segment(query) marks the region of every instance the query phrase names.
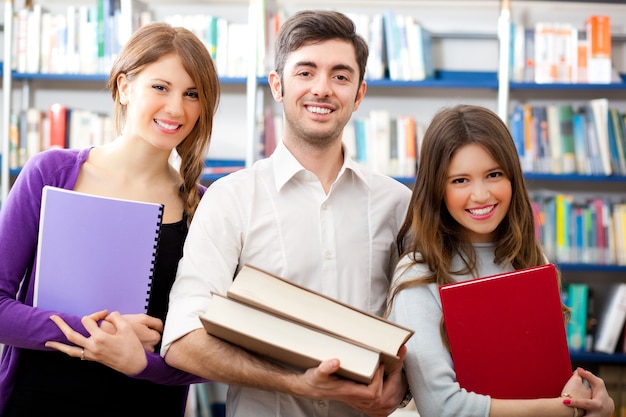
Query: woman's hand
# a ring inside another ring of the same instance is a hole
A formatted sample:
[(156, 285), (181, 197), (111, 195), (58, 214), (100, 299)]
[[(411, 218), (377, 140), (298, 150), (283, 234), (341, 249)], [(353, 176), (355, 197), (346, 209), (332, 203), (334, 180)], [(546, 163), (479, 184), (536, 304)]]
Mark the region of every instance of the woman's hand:
[[(144, 314), (125, 314), (127, 315), (120, 316), (130, 324), (146, 350), (150, 352), (154, 352), (155, 346), (160, 341), (163, 330), (163, 323), (160, 319)], [(100, 328), (103, 330), (113, 334), (117, 331), (116, 326), (109, 321), (110, 314), (100, 323)]]
[[(590, 372), (581, 368), (577, 368), (572, 377), (579, 378), (589, 383), (591, 393), (590, 398), (582, 396), (582, 397), (572, 394), (572, 398), (565, 398), (563, 401), (566, 406), (573, 408), (578, 409), (578, 417), (610, 417), (613, 413), (615, 409), (614, 401), (609, 397), (604, 381)], [(564, 390), (569, 386), (566, 384)]]
[(592, 394), (591, 389), (585, 384), (583, 379), (575, 370), (572, 375), (565, 385), (562, 390), (562, 396), (566, 398), (586, 399), (590, 399)]
[[(155, 332), (160, 337), (158, 331), (153, 328), (148, 328), (149, 324), (158, 326), (161, 321), (157, 319), (147, 320), (138, 316), (150, 317), (145, 315), (130, 315), (130, 322), (117, 312), (109, 314), (105, 310), (83, 317), (82, 322), (90, 336), (86, 337), (72, 329), (61, 317), (54, 315), (50, 317), (73, 345), (56, 342), (47, 342), (46, 347), (54, 348), (71, 356), (86, 360), (97, 361), (118, 371), (128, 375), (139, 373), (147, 366), (147, 361), (144, 344), (138, 334), (145, 340), (153, 341)], [(153, 350), (157, 342), (149, 343), (151, 350)], [(98, 321), (102, 321), (102, 328), (98, 325)]]

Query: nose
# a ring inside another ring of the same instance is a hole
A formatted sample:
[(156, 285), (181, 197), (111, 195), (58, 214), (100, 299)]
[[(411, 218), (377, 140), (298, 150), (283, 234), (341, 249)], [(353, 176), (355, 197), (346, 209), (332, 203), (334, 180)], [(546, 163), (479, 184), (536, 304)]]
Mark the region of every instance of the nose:
[(171, 94), (173, 95), (168, 95), (165, 105), (165, 110), (169, 115), (173, 116), (177, 116), (183, 113), (183, 98), (182, 96)]
[(481, 181), (477, 181), (472, 184), (471, 197), (473, 201), (480, 202), (487, 202), (490, 197), (491, 193), (488, 185)]
[(332, 95), (332, 90), (330, 82), (328, 78), (324, 76), (321, 76), (316, 78), (311, 89), (312, 94), (321, 97), (326, 97)]

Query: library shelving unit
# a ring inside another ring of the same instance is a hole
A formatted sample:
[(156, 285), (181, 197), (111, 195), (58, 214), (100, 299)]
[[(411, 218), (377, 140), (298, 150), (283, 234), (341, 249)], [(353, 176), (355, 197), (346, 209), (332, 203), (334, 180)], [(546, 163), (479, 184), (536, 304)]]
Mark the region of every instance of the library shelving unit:
[[(506, 102), (499, 102), (503, 114), (509, 115), (515, 103), (536, 103), (540, 105), (569, 103), (577, 107), (584, 105), (586, 101), (597, 98), (608, 98), (611, 106), (624, 112), (626, 108), (624, 97), (626, 90), (626, 64), (624, 57), (626, 36), (622, 33), (612, 33), (613, 65), (621, 73), (619, 82), (608, 84), (591, 84), (515, 82), (506, 82)], [(607, 176), (597, 175), (526, 173), (526, 178), (529, 189), (533, 192), (575, 193), (606, 196), (611, 195), (626, 203), (626, 175), (620, 174)], [(541, 19), (525, 8), (534, 3), (541, 3), (547, 9), (552, 9), (554, 13), (551, 21), (568, 22), (579, 28), (583, 28), (586, 17), (593, 14), (609, 14), (613, 22), (622, 21), (626, 16), (626, 5), (622, 2), (609, 1), (601, 2), (572, 1), (565, 3), (558, 1), (511, 1), (511, 20), (528, 25), (532, 25)], [(560, 262), (557, 258), (556, 262), (562, 273), (563, 284), (586, 283), (593, 292), (596, 318), (600, 315), (609, 295), (609, 290), (614, 283), (626, 281), (626, 267), (612, 264), (596, 264), (572, 262)], [(572, 361), (594, 370), (602, 365), (611, 364), (626, 365), (626, 355), (621, 353), (609, 354), (590, 352), (571, 352)], [(527, 21), (520, 21), (519, 15), (526, 17)], [(506, 60), (511, 51), (505, 50)]]
[[(581, 27), (587, 15), (603, 13), (611, 15), (614, 21), (626, 21), (626, 5), (621, 1), (589, 2), (580, 1), (484, 0), (393, 0), (382, 3), (374, 0), (240, 0), (232, 1), (224, 0), (169, 2), (165, 0), (149, 1), (157, 20), (170, 13), (224, 13), (235, 20), (247, 22), (255, 27), (263, 25), (266, 11), (281, 7), (289, 14), (304, 8), (330, 8), (344, 11), (369, 13), (380, 12), (387, 8), (416, 16), (433, 34), (435, 78), (422, 81), (368, 80), (367, 95), (355, 116), (363, 115), (373, 109), (387, 108), (395, 115), (408, 112), (426, 124), (439, 107), (465, 102), (482, 105), (507, 118), (514, 102), (571, 102), (606, 96), (621, 110), (626, 111), (626, 55), (624, 34), (614, 34), (614, 65), (620, 70), (623, 83), (605, 84), (538, 84), (530, 82), (508, 82), (508, 60), (510, 55), (508, 23), (523, 20), (528, 26), (542, 20), (567, 21)], [(221, 78), (223, 91), (207, 166), (221, 168), (233, 165), (249, 165), (257, 159), (257, 137), (256, 115), (265, 106), (273, 106), (268, 90), (266, 74), (259, 73), (255, 60), (260, 53), (252, 47), (246, 77)], [(70, 75), (24, 74), (11, 71), (12, 21), (9, 17), (19, 8), (13, 1), (5, 1), (4, 18), (4, 44), (2, 154), (8, 155), (9, 117), (12, 108), (25, 108), (34, 104), (43, 110), (50, 102), (50, 96), (70, 102), (96, 106), (96, 110), (111, 111), (110, 97), (103, 87), (106, 75)], [(530, 190), (539, 189), (610, 192), (625, 197), (625, 176), (589, 176), (530, 173), (526, 175)], [(602, 290), (611, 282), (626, 280), (626, 267), (612, 265), (562, 264), (564, 282), (592, 282)], [(589, 354), (572, 355), (576, 362), (626, 364), (626, 355)], [(11, 180), (20, 170), (9, 171), (6, 157), (0, 161), (1, 173), (0, 204), (8, 192)], [(202, 178), (208, 183), (227, 172), (218, 170)], [(397, 178), (410, 186), (414, 178)], [(50, 95), (38, 95), (44, 90), (52, 90)]]
[[(0, 154), (6, 157), (0, 159), (0, 207), (10, 188), (12, 181), (19, 172), (19, 168), (9, 169), (8, 159), (10, 138), (9, 134), (11, 113), (26, 109), (32, 106), (45, 112), (50, 104), (58, 102), (65, 104), (71, 108), (84, 109), (110, 115), (113, 107), (109, 93), (104, 87), (108, 76), (106, 72), (95, 74), (63, 73), (24, 73), (15, 71), (14, 39), (15, 22), (12, 17), (29, 2), (25, 0), (6, 0), (4, 10), (4, 32), (2, 102), (2, 132), (0, 136)], [(243, 151), (245, 145), (249, 140), (244, 138), (248, 135), (247, 126), (254, 125), (248, 119), (250, 103), (254, 101), (254, 94), (246, 94), (250, 86), (248, 74), (241, 74), (231, 76), (226, 72), (220, 79), (222, 93), (214, 125), (211, 150), (207, 158), (212, 158), (212, 154), (216, 153), (220, 163), (239, 163), (244, 160)], [(201, 14), (219, 16), (231, 22), (248, 24), (253, 5), (258, 3), (254, 0), (210, 0), (206, 1), (186, 0), (175, 2), (164, 0), (145, 1), (141, 0), (125, 0), (126, 3), (133, 2), (145, 3), (152, 16), (152, 20), (165, 20), (171, 16)], [(76, 6), (95, 5), (94, 0), (78, 0), (71, 2), (64, 0), (54, 0), (47, 2), (36, 1), (52, 12), (62, 12), (70, 5)], [(207, 175), (203, 180), (208, 182), (216, 176)]]

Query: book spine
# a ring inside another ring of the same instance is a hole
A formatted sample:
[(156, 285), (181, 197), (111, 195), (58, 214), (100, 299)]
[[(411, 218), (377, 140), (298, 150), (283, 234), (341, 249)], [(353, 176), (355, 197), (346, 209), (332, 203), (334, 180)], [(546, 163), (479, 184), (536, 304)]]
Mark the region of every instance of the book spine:
[(161, 205), (158, 216), (156, 225), (154, 242), (152, 258), (150, 272), (150, 277), (146, 295), (145, 311), (148, 312), (149, 305), (155, 269), (158, 251), (159, 246), (161, 229), (162, 221), (163, 217), (164, 205)]
[(568, 323), (567, 331), (568, 343), (570, 350), (579, 352), (584, 350), (585, 346), (587, 321), (588, 301), (588, 285), (583, 283), (571, 283), (568, 287), (568, 303), (571, 310), (571, 317)]

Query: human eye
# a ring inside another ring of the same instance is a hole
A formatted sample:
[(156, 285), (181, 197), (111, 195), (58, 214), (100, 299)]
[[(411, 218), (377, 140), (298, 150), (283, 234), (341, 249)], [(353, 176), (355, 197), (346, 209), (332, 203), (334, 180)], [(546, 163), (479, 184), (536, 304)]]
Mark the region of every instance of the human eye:
[(501, 171), (492, 171), (486, 176), (489, 178), (497, 178), (504, 177), (504, 173)]
[(199, 99), (199, 95), (197, 91), (193, 90), (185, 92), (185, 96), (196, 100)]
[(158, 84), (154, 84), (153, 83), (152, 88), (160, 92), (162, 92), (167, 91), (167, 87), (164, 85)]
[(451, 180), (451, 184), (463, 184), (467, 182), (467, 180), (468, 179), (460, 177), (462, 178), (454, 178)]

